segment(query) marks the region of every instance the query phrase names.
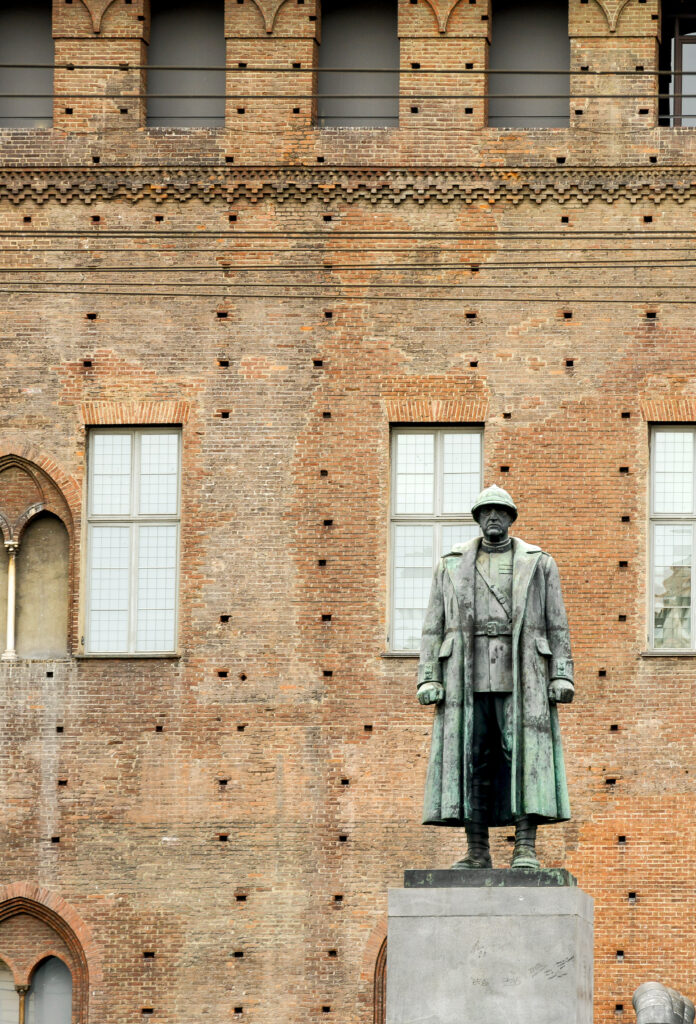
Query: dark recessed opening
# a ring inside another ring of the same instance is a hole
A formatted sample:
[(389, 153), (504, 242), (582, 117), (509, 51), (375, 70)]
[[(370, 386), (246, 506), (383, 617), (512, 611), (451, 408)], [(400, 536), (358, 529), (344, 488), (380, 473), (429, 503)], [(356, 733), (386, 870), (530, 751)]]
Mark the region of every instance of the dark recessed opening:
[(645, 315), (647, 320), (656, 320), (657, 318), (657, 312), (655, 311), (646, 311)]
[(46, 674), (46, 678), (53, 678), (54, 676), (54, 672), (52, 671), (47, 671)]
[(234, 156), (227, 155), (225, 158), (225, 162), (228, 164), (232, 164), (234, 161)]
[(228, 410), (222, 410), (219, 416), (223, 419), (229, 419), (230, 417), (230, 411)]
[(606, 669), (599, 669), (598, 672), (598, 676), (602, 678), (606, 677), (607, 673)]
[(86, 314), (86, 318), (87, 320), (94, 321), (98, 319), (98, 314), (94, 312), (91, 312)]
[(324, 317), (327, 319), (332, 319), (333, 317), (333, 311), (328, 310), (324, 312)]
[(143, 959), (147, 960), (151, 960), (155, 959), (155, 952), (153, 951), (143, 951)]
[(318, 163), (324, 163), (325, 161), (325, 157), (321, 156), (319, 156), (316, 158)]
[(321, 469), (320, 472), (320, 477), (328, 477), (328, 470), (324, 469)]
[(328, 951), (328, 956), (332, 958), (337, 958), (338, 954), (336, 949), (331, 949), (329, 950)]
[(569, 217), (565, 215), (564, 215), (562, 216), (561, 217), (561, 223), (566, 224), (570, 223), (569, 222)]
[(237, 215), (235, 214), (230, 214), (228, 218), (229, 222), (233, 223), (237, 221)]
[(625, 466), (620, 466), (619, 469), (620, 474), (626, 475), (629, 474), (629, 467)]
[(226, 778), (222, 778), (218, 780), (218, 783), (220, 787), (225, 788), (228, 784), (228, 779)]
[(622, 845), (626, 844), (627, 840), (625, 835), (618, 835), (617, 840), (618, 844)]
[(649, 158), (649, 162), (652, 164), (656, 164), (658, 159), (657, 156), (650, 156)]
[(344, 843), (348, 842), (348, 836), (346, 835), (339, 835), (339, 842)]
[(505, 466), (505, 465), (500, 467), (500, 472), (503, 473), (508, 473), (509, 471), (509, 466)]
[(323, 216), (323, 221), (326, 222), (331, 222), (333, 218), (331, 214), (326, 214), (324, 215)]
[(469, 362), (470, 368), (477, 368), (479, 364), (478, 360), (473, 360)]
[(299, 114), (301, 113), (301, 109), (298, 107), (294, 107), (292, 110), (293, 114)]
[(325, 527), (329, 527), (333, 525), (333, 519), (326, 519), (322, 522)]
[(333, 899), (335, 903), (341, 903), (343, 900), (343, 895), (341, 894), (338, 894), (334, 895)]
[(31, 223), (32, 221), (32, 217), (30, 216), (24, 216), (23, 219), (23, 223)]
[(616, 779), (611, 777), (605, 779), (605, 785), (610, 786), (615, 786), (616, 784)]
[(333, 670), (325, 670), (327, 669), (323, 670), (323, 675), (325, 678), (329, 678), (333, 677)]
[(630, 515), (623, 515), (621, 518), (621, 522), (627, 523), (630, 522)]
[(565, 310), (567, 311), (563, 311), (563, 318), (566, 320), (571, 320), (573, 317), (573, 312), (571, 311)]
[(364, 727), (364, 732), (369, 733), (373, 732), (373, 725), (371, 724), (365, 724)]
[(228, 671), (226, 670), (218, 670), (217, 674), (219, 678), (227, 678), (228, 676)]
[(160, 223), (164, 222), (164, 216), (162, 215), (156, 215), (154, 219), (156, 223)]
[(230, 615), (228, 614), (224, 614), (220, 615), (220, 622), (223, 623), (228, 623), (230, 620)]
[(60, 734), (64, 733), (64, 728), (61, 724), (61, 726), (56, 726), (56, 733)]
[(233, 957), (239, 959), (244, 958), (244, 952), (240, 950), (238, 950), (233, 952)]
[(623, 411), (621, 414), (621, 418), (624, 419), (630, 419), (631, 415), (630, 411)]
[(324, 419), (331, 419), (332, 415), (330, 411), (323, 411), (322, 415)]
[(319, 567), (325, 567), (327, 564), (327, 560), (325, 559), (318, 559), (317, 563)]
[[(98, 156), (93, 156), (92, 159), (93, 164), (99, 164), (100, 162), (100, 157)], [(72, 113), (72, 109), (70, 112)]]
[(465, 313), (465, 318), (469, 320), (472, 320), (477, 319), (477, 312), (473, 311), (470, 311)]
[(245, 893), (238, 893), (234, 895), (237, 902), (246, 902), (247, 900), (247, 894)]
[(653, 219), (652, 215), (644, 215), (643, 218), (643, 223), (649, 224), (648, 223), (653, 223)]
[(65, 778), (57, 779), (57, 783), (59, 787), (67, 787), (69, 781)]
[(58, 836), (52, 836), (51, 839), (51, 843), (54, 844), (59, 844), (60, 842), (60, 837)]
[(349, 786), (351, 781), (347, 778), (342, 778), (341, 781), (341, 785), (344, 786)]
[(161, 733), (165, 730), (164, 729), (163, 725), (159, 724), (155, 726), (155, 729), (156, 733)]
[(86, 368), (90, 368), (94, 365), (91, 359), (86, 359), (84, 360), (83, 361), (83, 367)]
[(503, 418), (507, 420), (511, 419), (512, 415), (512, 413), (510, 412), (504, 412), (503, 414)]
[(411, 106), (410, 111), (413, 114), (418, 114), (419, 112), (419, 107), (417, 106)]
[(629, 891), (628, 893), (628, 897), (627, 897), (630, 904), (635, 904), (637, 901), (637, 893), (633, 891)]
[(322, 614), (321, 618), (322, 622), (331, 622), (332, 618), (331, 614)]
[(573, 368), (574, 366), (574, 359), (567, 359), (566, 358), (565, 363), (566, 368)]
[(230, 363), (228, 359), (218, 359), (218, 366), (222, 368), (229, 368)]
[(618, 732), (619, 728), (618, 724), (614, 723), (610, 725), (610, 732)]
[(621, 622), (626, 622), (627, 618), (626, 614), (619, 614), (618, 617), (618, 621)]
[(627, 568), (628, 566), (628, 561), (626, 560), (620, 560), (619, 563), (619, 568)]
[(313, 367), (316, 368), (322, 368), (323, 366), (323, 360), (319, 359), (314, 359), (313, 362)]
[(558, 156), (560, 157), (556, 157), (556, 164), (559, 165), (565, 164), (566, 160), (566, 157), (562, 156), (564, 157)]
[(222, 833), (223, 834), (218, 834), (218, 840), (221, 842), (227, 842), (229, 838), (228, 834)]
[(224, 310), (222, 311), (217, 311), (216, 316), (220, 319), (224, 319), (228, 318), (228, 311)]
[(238, 724), (237, 727), (237, 731), (240, 732), (244, 732), (246, 727), (246, 724)]

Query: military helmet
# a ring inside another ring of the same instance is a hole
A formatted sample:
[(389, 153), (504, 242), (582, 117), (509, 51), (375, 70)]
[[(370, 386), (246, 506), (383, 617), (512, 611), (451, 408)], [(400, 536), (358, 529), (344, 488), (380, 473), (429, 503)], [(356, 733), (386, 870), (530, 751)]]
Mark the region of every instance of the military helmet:
[(478, 517), (477, 513), (483, 508), (487, 506), (497, 506), (505, 508), (512, 516), (514, 522), (518, 516), (517, 507), (508, 492), (496, 485), (492, 485), (484, 489), (479, 495), (473, 505), (471, 511), (474, 518), (478, 521)]

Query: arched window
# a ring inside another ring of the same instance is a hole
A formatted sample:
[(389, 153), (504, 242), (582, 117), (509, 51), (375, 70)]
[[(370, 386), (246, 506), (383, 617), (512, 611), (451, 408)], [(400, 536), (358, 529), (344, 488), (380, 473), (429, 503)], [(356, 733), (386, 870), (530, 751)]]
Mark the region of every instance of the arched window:
[(16, 651), (19, 658), (42, 657), (64, 657), (67, 652), (69, 551), (69, 537), (65, 527), (58, 517), (49, 513), (42, 513), (32, 519), (24, 529), (17, 554), (16, 581)]
[[(2, 0), (0, 4), (0, 65), (19, 64), (25, 67), (0, 67), (0, 128), (48, 127), (52, 126), (54, 45), (52, 35), (52, 0), (21, 0), (21, 2)], [(27, 65), (49, 65), (43, 67)]]
[[(224, 0), (151, 0), (151, 23), (149, 53), (147, 123), (151, 126), (174, 127), (208, 127), (225, 126), (225, 78), (226, 48), (224, 28)], [(157, 65), (174, 66), (174, 70), (158, 69)], [(198, 70), (179, 70), (187, 66)]]
[(319, 50), (318, 103), (318, 122), (323, 127), (375, 127), (398, 126), (399, 56), (398, 9), (396, 0), (321, 0), (321, 45)]
[(63, 961), (55, 957), (49, 957), (40, 964), (34, 972), (26, 1001), (26, 1024), (71, 1024), (72, 1016), (72, 977), (70, 971)]
[(19, 995), (16, 989), (12, 973), (4, 962), (0, 960), (0, 1024), (17, 1024), (19, 1017)]
[[(568, 0), (501, 0), (492, 0), (492, 29), (489, 66), (490, 71), (520, 72), (489, 75), (489, 113), (488, 122), (490, 127), (518, 128), (567, 126), (569, 122), (570, 60), (570, 45), (568, 23)], [(551, 71), (561, 72), (557, 74), (539, 73)]]
[(65, 498), (53, 480), (37, 465), (15, 455), (7, 455), (0, 459), (0, 540), (4, 541), (0, 555), (0, 650), (3, 660), (11, 660), (17, 657), (36, 658), (64, 657), (68, 650), (70, 596), (69, 592), (72, 518)]

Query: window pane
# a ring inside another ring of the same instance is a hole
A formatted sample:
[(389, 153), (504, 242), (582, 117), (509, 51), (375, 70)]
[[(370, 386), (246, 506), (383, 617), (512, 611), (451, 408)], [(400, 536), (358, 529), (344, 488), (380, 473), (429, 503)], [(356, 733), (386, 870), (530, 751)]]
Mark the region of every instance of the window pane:
[(140, 461), (140, 482), (139, 511), (141, 515), (153, 515), (176, 514), (178, 502), (178, 435), (171, 433), (142, 433), (141, 438)]
[(17, 1024), (19, 1017), (19, 996), (15, 989), (13, 977), (9, 969), (4, 963), (0, 961), (0, 1024)]
[(39, 966), (32, 979), (27, 1001), (27, 1024), (71, 1024), (72, 1014), (72, 976), (67, 966), (58, 957), (51, 957)]
[(442, 548), (439, 554), (444, 555), (451, 551), (454, 546), (463, 544), (479, 535), (480, 532), (477, 523), (466, 524), (462, 523), (451, 525), (443, 525), (441, 529)]
[(682, 126), (696, 126), (696, 43), (684, 43), (682, 47), (682, 69), (683, 73), (681, 79), (677, 84), (681, 86), (682, 98)]
[[(53, 115), (53, 82), (54, 42), (52, 36), (52, 5), (50, 0), (22, 0), (21, 3), (0, 3), (0, 128), (51, 128)], [(24, 66), (6, 67), (11, 64)]]
[(88, 649), (93, 653), (126, 653), (128, 644), (130, 534), (130, 527), (93, 526), (90, 532), (89, 623)]
[(172, 651), (175, 645), (175, 603), (177, 526), (140, 527), (139, 534), (138, 575), (137, 586), (137, 633), (136, 648), (137, 652), (156, 651)]
[(395, 526), (394, 543), (394, 616), (392, 645), (397, 650), (418, 649), (425, 610), (427, 606), (433, 572), (433, 526)]
[(677, 525), (657, 524), (654, 528), (653, 576), (654, 598), (654, 647), (659, 648), (689, 648), (691, 643), (691, 591), (692, 525)]
[(684, 431), (658, 431), (654, 432), (654, 512), (674, 514), (691, 513), (693, 509), (693, 433)]
[(434, 435), (425, 433), (403, 433), (396, 436), (396, 493), (395, 510), (397, 514), (417, 514), (423, 515), (434, 514)]
[(96, 433), (93, 439), (91, 477), (91, 510), (94, 515), (126, 515), (130, 513), (131, 450), (132, 444), (131, 435), (116, 433)]
[(459, 432), (443, 434), (444, 459), (443, 470), (443, 513), (447, 515), (469, 514), (472, 506), (480, 490), (481, 464), (481, 434)]

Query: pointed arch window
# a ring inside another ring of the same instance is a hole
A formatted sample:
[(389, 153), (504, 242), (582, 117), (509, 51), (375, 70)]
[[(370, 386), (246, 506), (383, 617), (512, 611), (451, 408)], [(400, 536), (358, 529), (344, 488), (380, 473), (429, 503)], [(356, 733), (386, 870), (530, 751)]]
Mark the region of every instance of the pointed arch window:
[(54, 956), (44, 960), (34, 971), (26, 998), (26, 1024), (71, 1024), (72, 1016), (72, 976), (70, 970), (62, 960)]

